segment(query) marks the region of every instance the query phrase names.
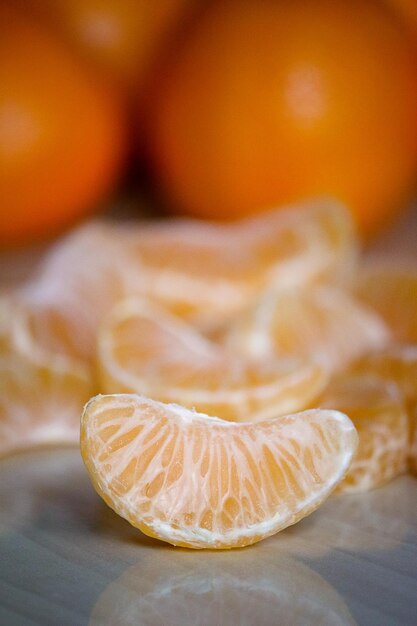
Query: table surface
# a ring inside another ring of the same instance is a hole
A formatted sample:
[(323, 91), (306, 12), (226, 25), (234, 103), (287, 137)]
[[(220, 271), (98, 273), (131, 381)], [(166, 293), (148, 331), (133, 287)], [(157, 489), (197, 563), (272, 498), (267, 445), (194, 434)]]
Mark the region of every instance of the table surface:
[(328, 626), (359, 624), (369, 626), (415, 625), (417, 614), (417, 480), (406, 475), (377, 490), (363, 495), (333, 496), (318, 510), (295, 526), (249, 548), (222, 552), (178, 549), (143, 535), (111, 511), (93, 491), (77, 449), (50, 449), (13, 456), (0, 461), (0, 624), (7, 626), (39, 625), (46, 626), (75, 626), (87, 624), (98, 626), (156, 625), (161, 626), (227, 626), (231, 625)]
[[(192, 551), (175, 548), (144, 536), (111, 511), (93, 491), (77, 449), (53, 449), (29, 452), (0, 460), (0, 626), (77, 626), (87, 624), (97, 626), (273, 626), (336, 626), (341, 625), (388, 626), (417, 624), (417, 479), (404, 476), (377, 490), (363, 495), (331, 497), (320, 509), (296, 525), (252, 547), (230, 552)], [(417, 259), (417, 211), (412, 211), (374, 243), (370, 254), (390, 253)], [(0, 285), (21, 277), (38, 252), (34, 251), (0, 262)]]

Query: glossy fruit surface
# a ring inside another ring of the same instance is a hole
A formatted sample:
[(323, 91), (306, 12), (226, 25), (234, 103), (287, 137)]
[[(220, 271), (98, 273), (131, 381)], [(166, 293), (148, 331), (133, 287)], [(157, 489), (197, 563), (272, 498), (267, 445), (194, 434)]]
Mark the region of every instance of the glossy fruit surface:
[(415, 0), (387, 0), (388, 2), (398, 14), (402, 16), (416, 37), (417, 35), (417, 4)]
[(0, 17), (7, 25), (2, 34), (0, 45), (0, 205), (0, 245), (4, 246), (27, 242), (54, 234), (89, 213), (99, 208), (99, 204), (113, 190), (121, 168), (125, 146), (124, 119), (118, 98), (84, 68), (63, 43), (56, 39), (46, 28), (10, 7), (1, 6)]
[(192, 4), (192, 0), (140, 0), (16, 0), (27, 10), (34, 11), (59, 33), (85, 60), (93, 64), (106, 75), (124, 85), (131, 85), (141, 86), (151, 68), (165, 46), (165, 42), (180, 23)]
[(415, 51), (394, 14), (378, 1), (346, 0), (259, 0), (223, 0), (213, 2), (195, 25), (168, 67), (165, 79), (158, 82), (152, 112), (154, 119), (150, 140), (156, 170), (166, 189), (169, 203), (175, 210), (204, 218), (234, 218), (308, 196), (325, 193), (334, 195), (350, 206), (363, 233), (371, 233), (399, 210), (411, 193), (417, 170), (417, 71)]

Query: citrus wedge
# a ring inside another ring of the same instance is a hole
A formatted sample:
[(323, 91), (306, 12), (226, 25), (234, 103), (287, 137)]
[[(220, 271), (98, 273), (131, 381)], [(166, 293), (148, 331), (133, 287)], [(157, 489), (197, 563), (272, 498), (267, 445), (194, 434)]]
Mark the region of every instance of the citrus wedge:
[(296, 522), (317, 508), (345, 475), (356, 448), (357, 436), (353, 425), (345, 415), (335, 411), (315, 410), (255, 423), (236, 424), (191, 411), (177, 405), (167, 405), (133, 394), (94, 397), (86, 406), (81, 419), (81, 452), (94, 487), (110, 507), (146, 534), (177, 545), (195, 548), (225, 548), (240, 547), (254, 543)]
[(20, 291), (18, 297), (31, 311), (34, 339), (38, 343), (65, 353), (67, 349), (87, 361), (94, 357), (97, 326), (115, 303), (124, 296), (139, 295), (157, 303), (195, 324), (205, 328), (220, 325), (248, 305), (257, 294), (268, 285), (302, 284), (320, 279), (341, 280), (351, 275), (357, 256), (357, 248), (351, 218), (343, 207), (330, 200), (320, 200), (284, 210), (273, 211), (257, 218), (248, 219), (232, 224), (209, 224), (191, 220), (171, 219), (158, 223), (146, 221), (123, 224), (107, 221), (95, 221), (83, 226), (55, 244), (46, 257), (35, 280)]
[(382, 351), (366, 355), (353, 365), (353, 369), (359, 373), (372, 373), (382, 377), (396, 384), (402, 392), (408, 411), (410, 424), (410, 435), (409, 468), (412, 474), (417, 475), (417, 345), (393, 345)]
[(166, 402), (173, 402), (233, 421), (242, 421), (262, 419), (301, 409), (313, 401), (324, 388), (328, 378), (320, 366), (298, 359), (289, 359), (278, 361), (253, 362), (227, 352), (220, 346), (209, 341), (191, 326), (161, 309), (142, 300), (127, 300), (117, 304), (99, 332), (98, 348), (100, 389), (106, 393), (135, 392)]
[(119, 235), (116, 227), (110, 223), (95, 221), (81, 227), (56, 243), (46, 256), (38, 274), (34, 279), (15, 292), (14, 299), (25, 311), (30, 327), (33, 344), (46, 351), (75, 357), (91, 364), (95, 353), (97, 327), (106, 311), (110, 309), (116, 301), (133, 288), (140, 267), (132, 268), (123, 250), (123, 237)]
[(356, 290), (359, 298), (378, 313), (385, 321), (391, 330), (396, 341), (400, 342), (417, 343), (417, 268), (396, 266), (395, 261), (391, 263), (386, 262), (371, 266), (360, 273)]
[(279, 292), (269, 291), (246, 313), (231, 326), (230, 330), (225, 336), (226, 345), (233, 349), (255, 358), (262, 359), (270, 357), (298, 356), (318, 363), (329, 371), (340, 370), (362, 353), (386, 344), (389, 338), (389, 332), (377, 315), (357, 302), (346, 293), (339, 289), (324, 286), (298, 288)]
[(255, 218), (249, 218), (233, 223), (206, 223), (196, 220), (180, 219), (147, 224), (129, 231), (129, 240), (126, 245), (135, 263), (138, 259), (143, 269), (143, 294), (198, 326), (209, 327), (229, 318), (244, 307), (262, 290), (272, 285), (281, 288), (291, 285), (298, 285), (325, 279), (344, 282), (350, 278), (357, 261), (357, 246), (352, 219), (344, 207), (333, 200), (321, 199), (283, 209), (273, 210)]
[(32, 333), (30, 312), (12, 297), (4, 296), (0, 299), (0, 455), (42, 444), (76, 444), (79, 438), (79, 414), (86, 401), (95, 391), (91, 372), (84, 362), (63, 353), (57, 353), (36, 342)]
[(78, 371), (69, 371), (55, 366), (46, 367), (38, 365), (17, 354), (10, 354), (0, 357), (0, 456), (41, 445), (64, 444), (77, 444), (79, 437), (79, 413), (86, 400), (94, 392), (90, 380)]
[(331, 382), (321, 402), (321, 406), (340, 410), (349, 415), (357, 430), (359, 438), (358, 450), (346, 477), (337, 489), (344, 492), (356, 492), (365, 491), (380, 486), (406, 471), (409, 442), (409, 419), (401, 394), (396, 385), (381, 378), (345, 373)]

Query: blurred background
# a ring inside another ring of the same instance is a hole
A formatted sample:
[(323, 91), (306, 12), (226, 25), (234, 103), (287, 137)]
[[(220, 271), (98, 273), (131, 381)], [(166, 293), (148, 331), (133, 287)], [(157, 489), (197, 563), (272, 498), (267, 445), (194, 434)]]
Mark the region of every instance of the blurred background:
[(1, 281), (16, 281), (52, 240), (93, 215), (104, 213), (116, 216), (186, 215), (204, 220), (231, 220), (318, 195), (332, 195), (349, 205), (364, 242), (379, 242), (386, 250), (392, 231), (409, 240), (409, 250), (417, 233), (417, 220), (413, 204), (417, 188), (417, 1), (405, 0), (0, 0), (2, 32), (0, 44), (0, 211)]

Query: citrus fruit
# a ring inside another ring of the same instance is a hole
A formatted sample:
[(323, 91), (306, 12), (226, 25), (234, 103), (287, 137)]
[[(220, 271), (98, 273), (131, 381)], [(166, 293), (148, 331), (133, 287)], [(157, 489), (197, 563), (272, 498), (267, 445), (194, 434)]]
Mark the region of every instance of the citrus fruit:
[(355, 363), (353, 364), (352, 369), (359, 374), (372, 373), (384, 378), (395, 383), (401, 391), (408, 410), (410, 425), (410, 436), (409, 467), (411, 472), (417, 475), (417, 345), (393, 345), (379, 352), (367, 354)]
[(316, 362), (329, 371), (333, 371), (342, 369), (360, 355), (371, 349), (384, 346), (389, 338), (389, 332), (377, 315), (357, 302), (342, 290), (326, 286), (307, 286), (302, 288), (279, 291), (268, 291), (244, 314), (231, 324), (230, 330), (225, 334), (225, 342), (230, 348), (257, 359), (272, 357), (296, 356)]
[(408, 26), (414, 34), (417, 34), (417, 5), (415, 0), (388, 0), (389, 4), (404, 18)]
[(176, 405), (167, 405), (136, 395), (111, 395), (94, 397), (87, 405), (81, 418), (81, 452), (93, 485), (109, 506), (146, 534), (176, 545), (194, 548), (225, 548), (240, 547), (254, 543), (296, 522), (319, 506), (346, 473), (356, 448), (356, 432), (348, 417), (334, 411), (316, 410), (254, 423), (236, 424), (191, 411)]
[(97, 220), (80, 227), (62, 239), (57, 241), (48, 252), (35, 277), (14, 292), (13, 296), (16, 303), (25, 313), (33, 342), (47, 351), (72, 355), (87, 363), (93, 360), (95, 351), (97, 328), (105, 312), (113, 306), (114, 302), (128, 292), (140, 270), (137, 264), (133, 269), (123, 251), (123, 244), (118, 235), (117, 227), (106, 222)]
[(0, 355), (0, 456), (40, 445), (77, 444), (79, 439), (79, 414), (87, 399), (95, 392), (88, 375), (79, 370), (66, 370), (53, 363), (48, 366), (42, 366), (16, 353)]
[(387, 262), (364, 269), (359, 275), (356, 293), (361, 300), (376, 311), (385, 321), (390, 328), (395, 339), (399, 342), (417, 343), (417, 269), (411, 268), (396, 267), (395, 261)]
[(194, 24), (156, 82), (149, 123), (150, 149), (158, 181), (165, 186), (168, 207), (195, 216), (207, 218), (234, 218), (318, 194), (329, 193), (345, 202), (352, 210), (363, 233), (369, 234), (395, 214), (412, 194), (417, 167), (417, 67), (414, 47), (406, 36), (403, 26), (381, 2), (356, 0), (274, 0), (215, 0)]
[(371, 373), (392, 381), (398, 386), (402, 393), (406, 402), (411, 404), (417, 400), (417, 345), (404, 345), (391, 345), (384, 349), (379, 351), (368, 353), (355, 362), (352, 366), (352, 370), (358, 373)]
[(48, 351), (33, 341), (28, 318), (25, 311), (17, 306), (12, 299), (3, 296), (0, 302), (1, 327), (0, 334), (0, 455), (6, 454), (37, 445), (48, 444), (77, 443), (79, 435), (79, 414), (84, 404), (94, 391), (91, 373), (84, 364), (70, 357)]
[(315, 201), (271, 211), (255, 218), (245, 219), (233, 224), (209, 224), (193, 220), (174, 220), (140, 226), (127, 232), (131, 239), (123, 244), (132, 256), (132, 265), (141, 263), (142, 293), (177, 314), (200, 326), (217, 325), (243, 308), (263, 289), (272, 285), (279, 287), (321, 280), (344, 282), (351, 277), (357, 258), (357, 246), (352, 221), (344, 207), (332, 200), (323, 198)]
[(365, 491), (380, 486), (406, 471), (409, 442), (409, 418), (401, 395), (397, 387), (381, 378), (345, 373), (331, 382), (320, 403), (321, 406), (344, 411), (349, 416), (358, 432), (359, 443), (356, 455), (343, 482), (337, 488), (344, 492), (354, 492)]
[(301, 409), (316, 398), (326, 385), (327, 378), (321, 368), (308, 362), (295, 359), (254, 363), (232, 354), (206, 339), (192, 327), (161, 309), (139, 300), (127, 300), (117, 305), (103, 325), (98, 337), (98, 354), (101, 390), (106, 393), (131, 392), (142, 394), (164, 402), (174, 402), (193, 409), (233, 421), (258, 420)]
[[(89, 366), (68, 348), (63, 341), (68, 338), (64, 333), (60, 338), (59, 348), (54, 342), (40, 341), (32, 327), (32, 310), (18, 302), (13, 295), (3, 295), (0, 299), (0, 456), (33, 446), (48, 444), (76, 444), (79, 439), (79, 414), (86, 401), (96, 391), (92, 372)], [(45, 329), (54, 321), (54, 310), (44, 309), (42, 318)]]
[(70, 352), (86, 361), (91, 361), (95, 354), (97, 327), (116, 301), (130, 295), (141, 295), (161, 305), (200, 327), (207, 328), (225, 323), (250, 302), (261, 289), (270, 284), (291, 285), (322, 279), (344, 282), (351, 274), (355, 265), (357, 253), (351, 222), (345, 208), (325, 200), (303, 206), (293, 207), (230, 225), (210, 225), (193, 221), (169, 220), (158, 223), (139, 222), (123, 224), (102, 220), (94, 221), (79, 228), (52, 246), (33, 281), (19, 290), (16, 298), (29, 311), (34, 341), (58, 352)]
[(125, 121), (118, 97), (81, 65), (65, 46), (40, 24), (8, 5), (1, 4), (0, 11), (1, 22), (7, 25), (2, 34), (0, 48), (0, 82), (2, 86), (0, 99), (0, 205), (5, 208), (0, 213), (0, 247), (28, 242), (56, 233), (97, 208), (113, 189), (121, 169), (125, 147)]
[(68, 42), (86, 60), (95, 65), (104, 73), (121, 84), (130, 87), (142, 87), (148, 74), (158, 60), (166, 45), (195, 1), (184, 0), (100, 0), (17, 0), (18, 4), (29, 10), (34, 10)]

